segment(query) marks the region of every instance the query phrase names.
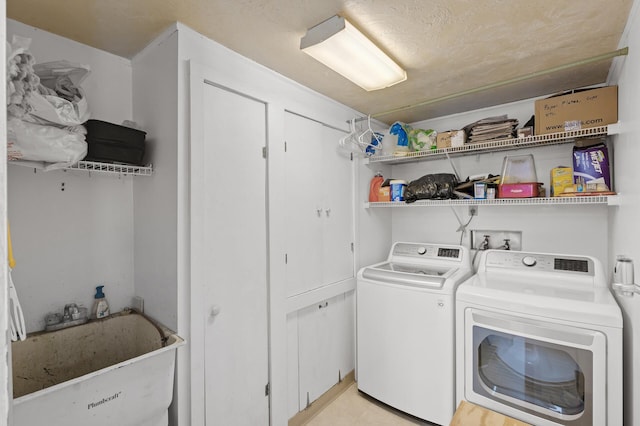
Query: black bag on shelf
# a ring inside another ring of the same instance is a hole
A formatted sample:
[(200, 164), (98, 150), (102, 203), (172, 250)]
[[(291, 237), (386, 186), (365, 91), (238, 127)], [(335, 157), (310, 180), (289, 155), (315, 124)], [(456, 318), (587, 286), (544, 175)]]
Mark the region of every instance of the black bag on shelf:
[(454, 174), (441, 173), (437, 174), (429, 174), (410, 182), (405, 191), (405, 203), (412, 203), (421, 199), (449, 199), (456, 198), (454, 194), (454, 190), (458, 183), (456, 176)]
[(131, 128), (98, 120), (89, 120), (84, 124), (87, 130), (86, 139), (88, 146), (88, 152), (84, 160), (111, 163), (117, 163), (137, 165), (143, 165), (143, 159), (145, 151), (145, 142), (146, 132)]

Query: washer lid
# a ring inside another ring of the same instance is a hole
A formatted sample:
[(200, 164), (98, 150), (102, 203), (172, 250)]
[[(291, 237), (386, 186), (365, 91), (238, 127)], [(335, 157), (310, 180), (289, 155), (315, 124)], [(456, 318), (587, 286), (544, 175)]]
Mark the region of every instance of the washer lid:
[(385, 262), (378, 264), (363, 268), (362, 273), (362, 277), (366, 279), (390, 283), (424, 287), (437, 288), (441, 288), (447, 278), (451, 276), (458, 268), (447, 267), (436, 265), (427, 265), (411, 264), (392, 262)]

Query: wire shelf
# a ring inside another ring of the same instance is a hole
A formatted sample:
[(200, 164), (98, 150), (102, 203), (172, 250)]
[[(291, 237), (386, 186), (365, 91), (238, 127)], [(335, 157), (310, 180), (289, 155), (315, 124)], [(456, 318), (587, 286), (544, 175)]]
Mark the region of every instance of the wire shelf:
[(532, 136), (521, 138), (516, 138), (496, 140), (487, 142), (466, 144), (461, 147), (450, 147), (427, 151), (413, 152), (401, 157), (392, 155), (379, 155), (365, 159), (365, 163), (379, 163), (396, 164), (440, 159), (450, 157), (525, 148), (532, 147), (556, 145), (573, 142), (576, 138), (593, 137), (601, 137), (619, 133), (619, 124), (595, 127), (571, 131)]
[(553, 197), (523, 198), (480, 199), (433, 200), (419, 200), (413, 203), (397, 202), (364, 202), (364, 208), (399, 208), (422, 207), (474, 206), (521, 206), (544, 205), (620, 205), (619, 195), (597, 195), (593, 196)]
[(81, 170), (93, 172), (112, 174), (118, 174), (138, 176), (151, 176), (153, 171), (152, 165), (146, 166), (139, 166), (96, 162), (88, 161), (79, 161), (79, 162), (71, 166), (65, 168), (62, 170)]

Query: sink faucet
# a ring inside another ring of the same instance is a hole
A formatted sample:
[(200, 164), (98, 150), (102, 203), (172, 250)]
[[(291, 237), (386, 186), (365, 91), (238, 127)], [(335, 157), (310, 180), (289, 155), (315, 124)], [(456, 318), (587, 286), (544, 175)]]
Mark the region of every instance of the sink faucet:
[(88, 320), (88, 315), (87, 308), (80, 307), (75, 303), (69, 303), (64, 306), (63, 314), (57, 313), (50, 313), (45, 316), (45, 331), (51, 331), (86, 323)]
[(67, 321), (76, 320), (80, 318), (80, 312), (78, 308), (77, 304), (73, 303), (69, 304), (67, 304), (64, 308), (63, 321)]

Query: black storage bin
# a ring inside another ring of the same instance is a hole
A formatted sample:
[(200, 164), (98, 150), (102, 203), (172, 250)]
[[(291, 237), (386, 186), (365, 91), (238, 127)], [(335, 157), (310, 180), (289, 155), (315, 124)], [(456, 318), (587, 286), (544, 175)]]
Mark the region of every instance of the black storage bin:
[(131, 128), (98, 120), (89, 120), (84, 124), (87, 131), (86, 140), (88, 144), (88, 153), (84, 160), (89, 161), (142, 165), (145, 149), (145, 142), (146, 132)]

